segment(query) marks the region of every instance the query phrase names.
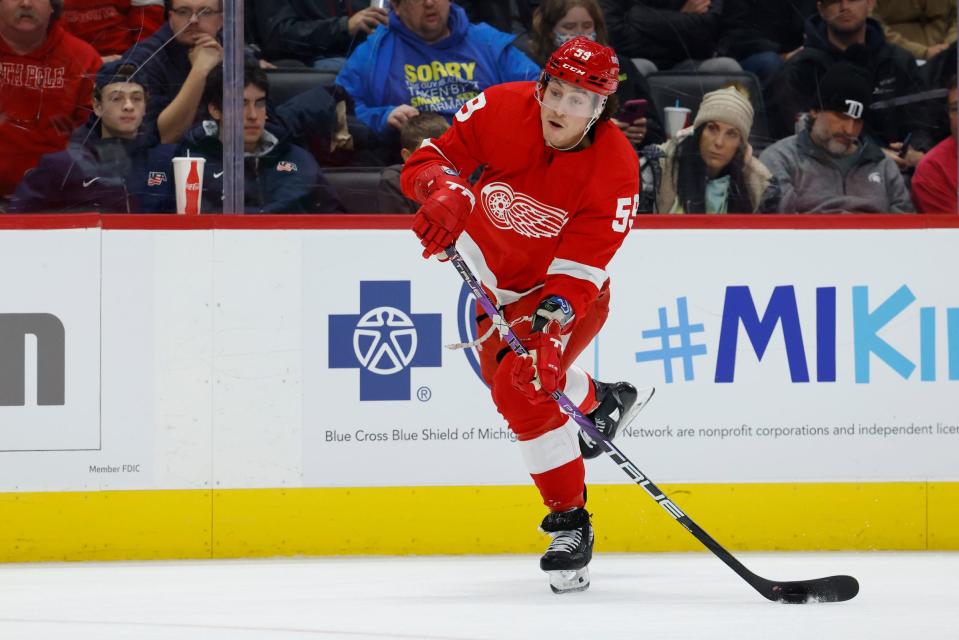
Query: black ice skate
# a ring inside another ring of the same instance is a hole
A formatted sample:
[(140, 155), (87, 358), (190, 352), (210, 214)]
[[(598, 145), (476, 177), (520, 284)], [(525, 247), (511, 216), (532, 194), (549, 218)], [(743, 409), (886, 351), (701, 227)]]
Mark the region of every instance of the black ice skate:
[(540, 526), (541, 530), (552, 537), (552, 541), (540, 561), (540, 568), (549, 575), (550, 587), (554, 593), (562, 593), (582, 591), (589, 587), (590, 580), (587, 566), (591, 559), (594, 539), (589, 514), (583, 507), (564, 512), (551, 513), (545, 517)]
[[(638, 390), (628, 382), (605, 383), (594, 380), (598, 405), (594, 411), (587, 415), (594, 423), (598, 431), (606, 435), (609, 440), (613, 440), (620, 428), (626, 428), (651, 399), (655, 391), (655, 387), (649, 387)], [(587, 440), (581, 430), (579, 436), (580, 451), (584, 459), (593, 459), (603, 452), (601, 445)]]

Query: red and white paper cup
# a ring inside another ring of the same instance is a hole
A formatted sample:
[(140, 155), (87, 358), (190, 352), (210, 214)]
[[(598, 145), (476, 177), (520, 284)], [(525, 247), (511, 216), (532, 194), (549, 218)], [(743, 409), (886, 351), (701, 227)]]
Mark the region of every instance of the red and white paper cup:
[(195, 157), (173, 157), (174, 180), (176, 193), (177, 214), (197, 215), (201, 213), (202, 192), (205, 158)]

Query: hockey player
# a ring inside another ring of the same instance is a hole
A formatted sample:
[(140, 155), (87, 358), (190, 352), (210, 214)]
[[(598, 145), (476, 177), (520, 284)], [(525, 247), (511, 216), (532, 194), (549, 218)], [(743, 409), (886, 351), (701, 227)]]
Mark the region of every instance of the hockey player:
[[(592, 555), (593, 533), (586, 507), (584, 455), (593, 458), (602, 451), (579, 437), (577, 425), (559, 410), (549, 394), (559, 388), (610, 438), (640, 410), (652, 393), (651, 388), (640, 395), (629, 383), (604, 384), (571, 364), (601, 329), (608, 314), (609, 282), (605, 269), (630, 229), (638, 201), (638, 159), (626, 138), (608, 119), (616, 109), (606, 99), (617, 90), (618, 62), (611, 49), (579, 36), (553, 52), (538, 82), (516, 82), (491, 87), (457, 111), (451, 128), (439, 138), (426, 140), (406, 163), (401, 180), (405, 195), (422, 204), (412, 225), (424, 248), (423, 257), (445, 256), (444, 249), (455, 242), (462, 255), (474, 266), (487, 292), (529, 350), (530, 357), (518, 358), (491, 328), (491, 319), (478, 309), (478, 332), (491, 334), (479, 352), (482, 375), (491, 388), (493, 401), (516, 435), (524, 460), (549, 512), (540, 528), (554, 538), (540, 562), (555, 592), (583, 590), (589, 586), (587, 567)], [(470, 176), (482, 164), (486, 169), (473, 187), (462, 176)]]

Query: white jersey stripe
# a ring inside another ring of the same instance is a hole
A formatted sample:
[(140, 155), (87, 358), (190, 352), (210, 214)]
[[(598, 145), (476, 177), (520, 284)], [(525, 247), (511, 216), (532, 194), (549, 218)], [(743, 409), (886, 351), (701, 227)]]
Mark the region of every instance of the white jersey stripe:
[(433, 143), (431, 138), (425, 138), (421, 144), (421, 148), (424, 147), (430, 147), (437, 153), (448, 163), (449, 167), (453, 169), (458, 172), (460, 171), (455, 165), (443, 152), (440, 148)]
[(567, 259), (555, 258), (550, 265), (547, 271), (547, 275), (565, 275), (590, 282), (600, 290), (608, 278), (606, 271), (601, 269)]
[[(585, 371), (575, 365), (570, 367), (567, 371), (566, 383), (564, 392), (571, 401), (582, 411), (591, 408), (582, 406), (587, 397), (591, 383), (591, 379)], [(571, 432), (576, 438), (580, 429), (578, 425), (573, 418), (568, 418), (563, 426)]]
[(566, 383), (563, 392), (577, 407), (581, 405), (588, 395), (590, 380), (589, 376), (580, 368), (575, 366), (571, 366), (566, 373)]

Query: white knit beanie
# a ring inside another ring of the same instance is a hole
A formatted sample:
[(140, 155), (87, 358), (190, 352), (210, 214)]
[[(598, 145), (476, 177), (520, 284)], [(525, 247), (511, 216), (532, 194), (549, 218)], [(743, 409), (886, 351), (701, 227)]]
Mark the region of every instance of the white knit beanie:
[(748, 97), (740, 90), (733, 86), (730, 86), (705, 94), (694, 122), (694, 128), (711, 121), (721, 122), (732, 126), (738, 129), (744, 140), (748, 140), (753, 122), (754, 110)]

